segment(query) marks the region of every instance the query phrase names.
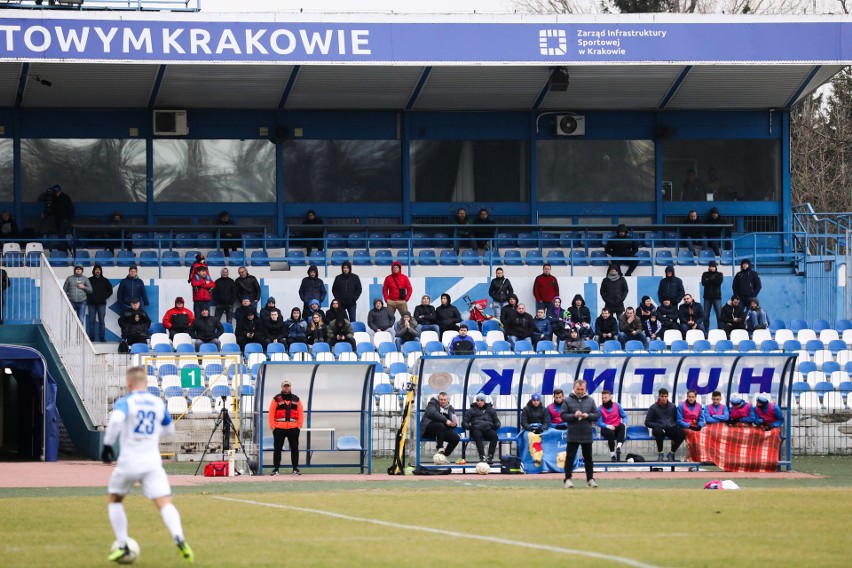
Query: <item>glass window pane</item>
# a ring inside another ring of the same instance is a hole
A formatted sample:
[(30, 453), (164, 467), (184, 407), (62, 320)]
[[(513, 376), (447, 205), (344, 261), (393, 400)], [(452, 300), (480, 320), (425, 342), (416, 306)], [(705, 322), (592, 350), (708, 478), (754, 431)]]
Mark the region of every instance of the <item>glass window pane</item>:
[(183, 202), (192, 201), (215, 202), (276, 202), (275, 179), (275, 146), (266, 140), (168, 140), (156, 139), (154, 143), (154, 200), (162, 202)]
[(435, 141), (417, 140), (411, 142), (411, 184), (412, 200), (416, 202), (457, 202), (461, 201), (522, 202), (528, 200), (529, 190), (528, 143), (521, 141)]
[(13, 141), (10, 139), (0, 139), (0, 201), (8, 202), (12, 201), (14, 196), (13, 191)]
[(653, 141), (647, 140), (545, 140), (537, 142), (537, 184), (538, 202), (614, 202), (653, 201), (655, 181), (655, 154)]
[(402, 194), (401, 165), (401, 142), (394, 140), (288, 140), (283, 145), (283, 179), (285, 200), (293, 202), (326, 202), (331, 203), (370, 202), (400, 202)]
[(22, 193), (24, 201), (35, 201), (50, 185), (59, 184), (75, 203), (88, 202), (144, 202), (146, 197), (146, 154), (145, 141), (137, 139), (22, 139), (21, 144)]
[(715, 201), (772, 201), (780, 198), (780, 140), (665, 140), (662, 147), (664, 199), (672, 201), (706, 201), (709, 193)]

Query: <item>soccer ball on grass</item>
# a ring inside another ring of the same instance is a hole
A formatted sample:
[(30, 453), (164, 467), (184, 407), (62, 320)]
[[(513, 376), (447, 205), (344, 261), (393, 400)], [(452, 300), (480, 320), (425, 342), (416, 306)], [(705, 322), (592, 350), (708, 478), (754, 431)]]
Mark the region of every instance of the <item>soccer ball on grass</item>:
[(478, 474), (485, 475), (489, 474), (491, 470), (491, 466), (486, 462), (480, 462), (476, 465), (475, 469)]
[[(131, 538), (127, 538), (127, 545), (131, 555), (122, 558), (117, 562), (121, 564), (132, 564), (140, 557), (140, 547), (137, 541)], [(119, 547), (119, 541), (114, 541), (111, 547), (111, 552), (115, 552)]]

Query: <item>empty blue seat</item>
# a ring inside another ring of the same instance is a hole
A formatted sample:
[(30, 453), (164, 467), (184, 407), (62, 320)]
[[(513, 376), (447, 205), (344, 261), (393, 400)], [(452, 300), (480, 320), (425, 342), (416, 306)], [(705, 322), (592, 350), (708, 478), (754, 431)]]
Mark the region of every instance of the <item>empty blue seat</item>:
[(791, 387), (792, 393), (797, 401), (803, 392), (807, 392), (811, 390), (809, 383), (805, 381), (797, 381), (792, 383)]
[(650, 248), (660, 248), (664, 246), (663, 241), (663, 233), (658, 231), (653, 231), (651, 232), (647, 232), (644, 234), (643, 241), (644, 246)]
[(790, 328), (796, 335), (800, 330), (808, 328), (808, 324), (805, 320), (799, 319), (795, 319), (790, 322)]
[(201, 248), (208, 248), (216, 246), (216, 242), (211, 233), (198, 233), (195, 238), (196, 242), (194, 246)]
[(722, 250), (720, 258), (720, 264), (725, 266), (729, 266), (733, 264), (733, 252), (730, 250)]
[(494, 353), (509, 352), (513, 351), (511, 345), (508, 341), (502, 340), (497, 340), (492, 343), (491, 351)]
[(534, 351), (532, 341), (528, 339), (523, 339), (516, 342), (515, 341), (514, 350), (516, 353), (528, 351)]
[(650, 251), (644, 249), (637, 251), (636, 256), (638, 260), (638, 266), (651, 266), (652, 262), (651, 261), (651, 255)]
[(343, 353), (351, 353), (353, 350), (351, 344), (345, 341), (335, 343), (334, 348), (334, 356), (338, 356)]
[(352, 264), (356, 266), (368, 266), (372, 265), (372, 261), (369, 254), (367, 250), (362, 249), (358, 249), (353, 252), (353, 257)]
[(438, 265), (437, 257), (434, 250), (430, 249), (421, 249), (418, 254), (418, 261), (421, 266), (434, 266)]
[(390, 235), (390, 247), (395, 248), (408, 248), (408, 241), (407, 234), (400, 232), (395, 232)]
[(210, 267), (224, 267), (226, 263), (224, 255), (221, 251), (211, 251), (206, 255), (207, 265)]
[(756, 343), (752, 340), (741, 340), (738, 346), (740, 352), (757, 351)]
[(149, 346), (145, 343), (135, 343), (130, 346), (130, 354), (143, 354), (149, 352)]
[(163, 267), (177, 267), (181, 265), (180, 255), (178, 251), (171, 250), (167, 250), (162, 252), (161, 262), (160, 262)]
[(498, 319), (490, 319), (483, 321), (481, 331), (483, 335), (487, 334), (489, 331), (498, 330), (500, 329), (500, 323)]
[(694, 256), (691, 251), (687, 250), (682, 250), (678, 252), (678, 265), (685, 266), (696, 266), (696, 260)]
[(92, 266), (91, 257), (89, 251), (85, 250), (76, 250), (76, 256), (71, 259), (74, 265), (80, 265), (84, 267), (88, 267)]
[(465, 266), (478, 266), (482, 263), (479, 255), (477, 251), (467, 249), (462, 251), (460, 256), (461, 260), (461, 264)]
[(547, 261), (553, 266), (567, 266), (567, 260), (563, 251), (561, 250), (550, 250), (547, 255)]
[(623, 350), (620, 342), (616, 340), (608, 340), (603, 343), (602, 349), (604, 353), (610, 353)]
[(828, 377), (830, 377), (832, 373), (837, 371), (841, 371), (841, 367), (839, 363), (835, 361), (824, 361), (822, 371)]
[(648, 349), (649, 352), (662, 352), (666, 351), (666, 345), (664, 341), (659, 339), (657, 340), (653, 340), (649, 342)]
[(183, 389), (178, 386), (169, 386), (164, 389), (164, 395), (166, 399), (176, 397), (183, 397)]
[(552, 351), (556, 350), (556, 345), (552, 341), (548, 340), (540, 340), (535, 347), (536, 352), (539, 353), (545, 351)]
[(513, 235), (509, 233), (501, 232), (497, 234), (497, 247), (501, 249), (508, 248), (516, 246), (516, 241)]
[(320, 266), (325, 265), (327, 260), (327, 256), (326, 251), (314, 250), (308, 256), (309, 263)]
[(308, 262), (304, 251), (297, 249), (289, 249), (286, 254), (286, 258), (291, 266), (307, 266)]
[(671, 251), (665, 250), (657, 250), (655, 254), (655, 259), (654, 261), (657, 266), (666, 266), (674, 264), (674, 260)]
[(383, 249), (374, 251), (375, 261), (376, 266), (390, 266), (393, 261), (392, 255), (390, 250), (386, 249)]
[(724, 340), (719, 340), (716, 344), (715, 350), (718, 352), (723, 352), (734, 351), (734, 346), (732, 341), (726, 339)]
[[(457, 266), (460, 260), (454, 250), (450, 249), (445, 250), (441, 250), (439, 256), (441, 265), (448, 265)], [(421, 255), (424, 251), (421, 251)]]
[(334, 232), (328, 232), (326, 237), (327, 239), (327, 244), (329, 248), (347, 248), (347, 242), (344, 235), (342, 233)]
[[(132, 266), (137, 265), (136, 255), (133, 251), (121, 250), (116, 253), (116, 265), (120, 267), (128, 267)], [(147, 252), (153, 252), (152, 250)]]
[(762, 352), (768, 352), (775, 351), (779, 350), (779, 346), (776, 340), (764, 340), (759, 347)]
[(813, 390), (818, 393), (821, 401), (823, 398), (824, 394), (834, 391), (834, 385), (829, 381), (820, 381), (815, 384)]
[(797, 340), (794, 339), (790, 340), (784, 341), (783, 348), (784, 351), (798, 351), (802, 349), (801, 343)]
[(50, 265), (54, 267), (69, 267), (69, 258), (67, 252), (63, 251), (56, 250), (52, 250), (49, 254), (48, 259)]
[(838, 331), (838, 333), (842, 333), (844, 331), (848, 329), (852, 329), (852, 322), (848, 319), (837, 319), (835, 323), (834, 329)]
[(160, 333), (166, 333), (166, 330), (164, 326), (161, 322), (152, 322), (149, 328), (149, 334)]
[(353, 232), (348, 234), (348, 248), (361, 248), (366, 246), (368, 241), (367, 236), (365, 232)]
[[(139, 265), (143, 267), (151, 267), (158, 266), (159, 262), (156, 251), (148, 250), (144, 250), (140, 252), (139, 259)], [(125, 251), (119, 251), (122, 252), (127, 252)]]
[(573, 248), (576, 237), (574, 232), (560, 232), (558, 239), (558, 247), (569, 249)]
[(364, 354), (369, 353), (374, 353), (375, 349), (374, 345), (370, 342), (361, 342), (356, 345), (356, 352), (359, 357)]
[(195, 353), (194, 344), (190, 343), (180, 343), (175, 348), (175, 353)]
[(710, 261), (716, 260), (715, 251), (708, 249), (702, 249), (699, 254), (698, 264), (705, 266), (709, 265)]
[(244, 266), (246, 264), (246, 260), (245, 251), (233, 250), (229, 252), (227, 260), (229, 266), (234, 267)]
[(525, 261), (528, 266), (539, 266), (543, 265), (544, 261), (541, 251), (537, 250), (528, 250), (525, 255)]
[(625, 352), (630, 353), (643, 352), (645, 348), (643, 342), (636, 340), (628, 340), (625, 345)]
[(335, 250), (331, 252), (331, 264), (335, 266), (340, 266), (345, 262), (350, 260), (348, 252), (343, 250)]
[(240, 353), (241, 351), (239, 345), (234, 343), (223, 343), (222, 346), (221, 351), (223, 354), (228, 353)]
[(387, 234), (382, 233), (378, 232), (371, 232), (369, 235), (369, 246), (372, 248), (385, 248), (390, 246), (390, 241), (388, 238)]
[(366, 325), (364, 322), (360, 321), (352, 321), (354, 322), (350, 322), (353, 330), (353, 332), (366, 332)]
[(295, 342), (289, 345), (289, 354), (300, 353), (307, 353), (309, 350), (307, 344), (300, 342)]
[(573, 266), (588, 266), (589, 264), (588, 258), (586, 252), (580, 249), (575, 249), (570, 251), (570, 264)]
[(517, 236), (517, 242), (519, 248), (527, 248), (538, 247), (538, 235), (534, 232), (520, 232)]
[(830, 352), (835, 356), (839, 351), (846, 350), (847, 348), (845, 341), (841, 339), (838, 339), (830, 341), (827, 347)]
[(424, 353), (427, 355), (437, 352), (444, 352), (444, 347), (441, 341), (429, 341), (424, 347)]
[(805, 345), (805, 351), (806, 349), (811, 356), (817, 351), (824, 350), (824, 345), (818, 338), (813, 340), (808, 340)]
[(197, 246), (194, 237), (189, 233), (178, 233), (174, 235), (175, 245), (178, 248), (192, 248)]
[(115, 266), (115, 262), (114, 257), (112, 252), (105, 250), (99, 250), (95, 252), (94, 260), (95, 259), (95, 264), (99, 264), (104, 267), (111, 267)]
[(220, 348), (214, 343), (203, 343), (199, 345), (198, 351), (201, 353), (218, 353)]
[(398, 250), (393, 259), (399, 262), (404, 266), (412, 265), (411, 260), (410, 251), (407, 249)]
[(831, 329), (829, 321), (825, 319), (817, 319), (812, 323), (812, 328), (818, 335), (822, 331), (826, 329)]
[(786, 329), (786, 324), (784, 320), (778, 319), (771, 319), (769, 326), (770, 331), (774, 334), (777, 331), (781, 329)]
[(598, 267), (605, 267), (610, 265), (610, 261), (604, 250), (591, 250), (591, 258), (590, 265)]
[(799, 364), (799, 371), (803, 377), (807, 377), (807, 374), (818, 370), (816, 363), (811, 361), (804, 361)]
[(674, 340), (670, 347), (671, 352), (676, 353), (685, 352), (689, 351), (689, 347), (688, 343), (684, 340)]
[(268, 253), (263, 250), (255, 250), (250, 253), (250, 260), (251, 266), (264, 267), (269, 266), (269, 260)]
[(693, 345), (693, 352), (699, 353), (703, 352), (712, 351), (713, 348), (711, 343), (707, 340), (696, 340)]
[(325, 342), (315, 342), (311, 347), (311, 353), (315, 355), (318, 353), (327, 353), (331, 351), (329, 344)]
[(503, 256), (503, 264), (507, 266), (522, 266), (523, 263), (520, 251), (514, 249), (504, 251)]
[(592, 351), (600, 351), (600, 346), (597, 341), (592, 340), (588, 340), (584, 342), (585, 346), (589, 348)]

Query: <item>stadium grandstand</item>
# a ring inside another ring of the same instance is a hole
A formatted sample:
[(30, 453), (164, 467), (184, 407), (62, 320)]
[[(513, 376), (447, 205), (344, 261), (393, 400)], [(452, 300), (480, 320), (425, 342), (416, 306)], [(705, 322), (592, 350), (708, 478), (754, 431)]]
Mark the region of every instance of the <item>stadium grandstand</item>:
[[(233, 408), (250, 450), (263, 454), (265, 413), (271, 391), (260, 388), (264, 377), (294, 376), (317, 388), (329, 417), (314, 425), (318, 439), (328, 424), (346, 463), (364, 469), (366, 458), (391, 455), (413, 376), (422, 409), (437, 386), (448, 388), (457, 409), (464, 409), (494, 369), (519, 371), (496, 398), (510, 443), (531, 390), (569, 384), (584, 373), (559, 341), (510, 343), (497, 321), (478, 323), (473, 304), (486, 298), (495, 269), (502, 266), (521, 303), (535, 307), (534, 280), (549, 262), (565, 306), (579, 293), (595, 318), (604, 305), (599, 291), (610, 264), (633, 260), (625, 306), (637, 306), (645, 295), (658, 304), (658, 284), (670, 265), (695, 299), (702, 299), (701, 276), (714, 261), (723, 275), (723, 303), (732, 295), (732, 281), (746, 258), (763, 281), (759, 299), (770, 320), (766, 330), (676, 335), (647, 347), (590, 342), (587, 368), (619, 368), (615, 384), (598, 374), (638, 422), (657, 387), (670, 386), (679, 401), (695, 379), (682, 362), (718, 380), (715, 364), (749, 379), (724, 381), (729, 394), (770, 392), (787, 414), (781, 463), (798, 453), (852, 452), (844, 424), (820, 417), (852, 411), (852, 340), (846, 266), (851, 214), (817, 212), (790, 199), (790, 110), (852, 61), (852, 20), (842, 18), (620, 16), (616, 17), (334, 15), (197, 13), (195, 2), (142, 2), (153, 9), (116, 12), (105, 2), (56, 2), (72, 10), (33, 9), (35, 2), (5, 3), (0, 14), (0, 200), (16, 230), (3, 236), (2, 267), (11, 283), (3, 294), (0, 342), (34, 347), (43, 358), (64, 430), (80, 455), (97, 457), (102, 430), (129, 364), (148, 368), (149, 390), (166, 398), (181, 435), (167, 450), (182, 460), (199, 457), (221, 404)], [(355, 346), (238, 344), (231, 325), (215, 344), (194, 345), (190, 336), (167, 336), (161, 322), (178, 297), (193, 298), (187, 275), (198, 254), (205, 256), (213, 279), (244, 266), (261, 283), (260, 309), (271, 296), (286, 317), (310, 298), (299, 298), (298, 287), (314, 265), (328, 292), (320, 307), (329, 308), (333, 280), (348, 260), (363, 286), (354, 323)], [(452, 331), (396, 346), (390, 333), (368, 334), (364, 323), (395, 261), (412, 283), (407, 305), (412, 312), (425, 293), (436, 305), (443, 293), (470, 323), (477, 356), (448, 356)], [(151, 337), (118, 354), (121, 310), (115, 294), (106, 303), (106, 341), (92, 343), (61, 286), (78, 264), (89, 277), (96, 263), (116, 287), (134, 266), (146, 288)], [(368, 362), (365, 387), (343, 403), (328, 384), (310, 382)], [(58, 432), (50, 425), (37, 433), (33, 459), (54, 459)], [(607, 255), (620, 224), (639, 248), (634, 259)], [(671, 370), (643, 382), (626, 375), (628, 359)], [(56, 187), (73, 202), (74, 216), (54, 224)], [(332, 408), (358, 415), (359, 424), (337, 423)], [(315, 464), (339, 465), (341, 457), (316, 455)], [(474, 224), (455, 223), (460, 208)], [(684, 222), (691, 210), (698, 212), (698, 224)], [(646, 430), (633, 438), (651, 447)], [(491, 223), (475, 224), (483, 211)], [(225, 211), (233, 223), (217, 223)], [(305, 223), (310, 210), (319, 222)]]

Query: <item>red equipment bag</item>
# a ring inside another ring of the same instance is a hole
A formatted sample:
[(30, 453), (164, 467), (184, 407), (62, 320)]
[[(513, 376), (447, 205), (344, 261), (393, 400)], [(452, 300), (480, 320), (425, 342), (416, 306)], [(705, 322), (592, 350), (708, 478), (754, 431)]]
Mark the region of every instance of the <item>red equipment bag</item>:
[(219, 461), (206, 464), (204, 468), (204, 477), (225, 477), (229, 476), (229, 463), (226, 461)]

